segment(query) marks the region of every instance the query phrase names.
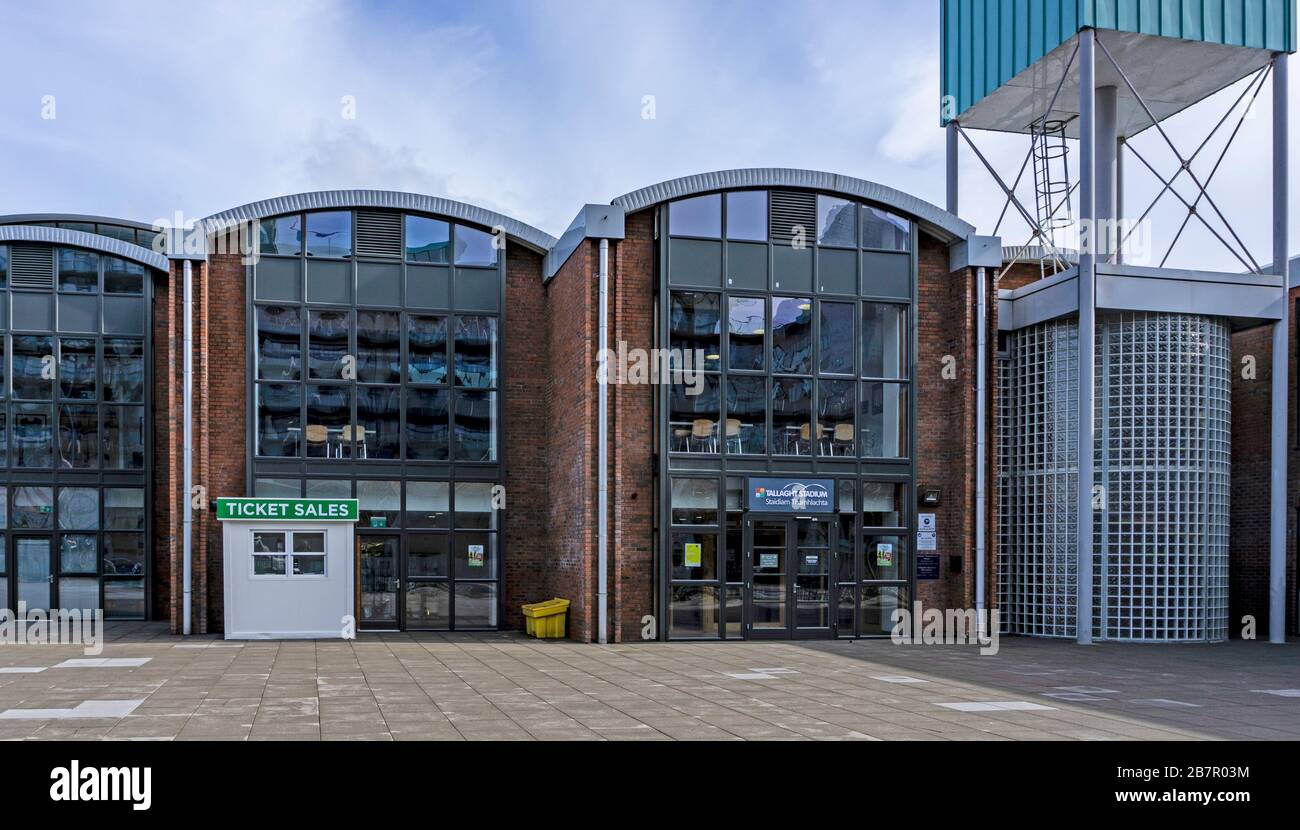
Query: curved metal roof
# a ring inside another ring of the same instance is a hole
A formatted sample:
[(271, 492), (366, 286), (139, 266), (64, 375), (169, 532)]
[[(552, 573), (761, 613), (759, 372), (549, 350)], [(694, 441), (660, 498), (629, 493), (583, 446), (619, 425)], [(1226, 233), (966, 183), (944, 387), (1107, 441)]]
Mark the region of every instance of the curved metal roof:
[(251, 203), (206, 217), (202, 222), (210, 232), (235, 222), (251, 221), (293, 212), (362, 207), (383, 208), (441, 215), (470, 223), (488, 227), (502, 226), (508, 237), (540, 253), (544, 253), (558, 241), (541, 230), (499, 213), (476, 206), (443, 198), (406, 192), (358, 189), (344, 190), (316, 191), (283, 196)]
[(168, 259), (163, 255), (149, 249), (113, 238), (84, 232), (41, 226), (19, 225), (0, 225), (0, 242), (33, 242), (82, 248), (133, 261), (164, 272), (168, 270)]
[(154, 226), (148, 223), (134, 220), (103, 216), (59, 213), (34, 213), (24, 214), (0, 215), (0, 223), (5, 225), (16, 224), (28, 225), (37, 223), (52, 222), (71, 222), (109, 224), (149, 231), (157, 230)]
[(975, 228), (952, 214), (926, 201), (886, 186), (849, 176), (820, 171), (786, 168), (744, 168), (696, 174), (663, 182), (637, 190), (614, 199), (613, 204), (621, 206), (629, 213), (663, 202), (719, 190), (766, 187), (794, 188), (831, 192), (882, 205), (916, 218), (924, 229), (948, 242), (962, 239), (975, 232)]

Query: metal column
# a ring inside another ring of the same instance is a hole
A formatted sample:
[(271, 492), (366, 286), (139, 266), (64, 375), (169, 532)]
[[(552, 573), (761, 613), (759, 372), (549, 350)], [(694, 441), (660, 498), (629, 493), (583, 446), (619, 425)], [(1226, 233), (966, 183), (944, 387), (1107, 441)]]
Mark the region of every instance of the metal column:
[(946, 129), (946, 208), (948, 212), (957, 215), (959, 206), (959, 176), (958, 172), (959, 146), (958, 124), (954, 121), (947, 124)]
[(1078, 470), (1076, 516), (1076, 636), (1078, 644), (1092, 644), (1092, 568), (1093, 522), (1092, 495), (1094, 456), (1095, 278), (1095, 253), (1097, 249), (1095, 189), (1095, 31), (1086, 27), (1079, 34), (1080, 244), (1078, 273), (1079, 306), (1078, 367)]
[(1288, 108), (1287, 55), (1279, 53), (1274, 56), (1273, 79), (1273, 270), (1282, 276), (1282, 303), (1280, 320), (1274, 324), (1272, 342), (1271, 478), (1270, 497), (1269, 636), (1270, 643), (1285, 643), (1286, 593), (1286, 536), (1288, 523), (1287, 472), (1287, 457), (1289, 325), (1288, 154)]
[(1094, 148), (1095, 158), (1095, 183), (1094, 192), (1096, 217), (1099, 228), (1093, 235), (1096, 243), (1096, 252), (1106, 260), (1115, 249), (1118, 237), (1114, 230), (1114, 220), (1117, 216), (1116, 168), (1118, 143), (1117, 126), (1117, 88), (1112, 85), (1095, 88), (1096, 119)]

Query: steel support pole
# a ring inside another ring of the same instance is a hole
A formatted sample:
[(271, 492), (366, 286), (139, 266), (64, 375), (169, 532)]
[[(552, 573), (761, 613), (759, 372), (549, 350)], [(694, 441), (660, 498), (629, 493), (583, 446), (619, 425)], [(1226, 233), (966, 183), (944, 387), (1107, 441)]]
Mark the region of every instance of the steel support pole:
[(976, 271), (977, 311), (977, 365), (976, 420), (975, 503), (975, 534), (976, 546), (975, 599), (978, 632), (982, 637), (990, 634), (986, 622), (986, 520), (987, 498), (986, 494), (987, 466), (987, 342), (988, 315), (987, 304), (988, 285), (985, 267), (978, 267)]
[[(1123, 158), (1125, 146), (1125, 139), (1121, 137), (1117, 140), (1115, 160), (1115, 219), (1121, 223), (1125, 218), (1124, 191), (1124, 163)], [(1115, 238), (1114, 259), (1116, 263), (1123, 263), (1123, 242), (1127, 236), (1127, 232), (1121, 233), (1117, 230)]]
[(1095, 299), (1095, 253), (1097, 248), (1095, 186), (1095, 31), (1088, 27), (1080, 32), (1079, 59), (1080, 239), (1078, 274), (1079, 307), (1078, 356), (1078, 472), (1076, 512), (1076, 641), (1084, 645), (1092, 643), (1092, 571), (1093, 519), (1092, 496), (1094, 456)]
[(946, 130), (946, 208), (948, 212), (957, 215), (959, 208), (959, 139), (957, 122), (947, 123)]
[(1098, 256), (1107, 261), (1115, 248), (1117, 236), (1114, 232), (1114, 220), (1116, 216), (1116, 161), (1118, 145), (1117, 87), (1111, 85), (1096, 88), (1095, 94), (1096, 120), (1094, 149), (1095, 157), (1095, 208), (1098, 228), (1094, 235)]
[(1287, 474), (1287, 455), (1289, 332), (1289, 255), (1288, 224), (1289, 219), (1288, 106), (1287, 54), (1279, 53), (1274, 56), (1273, 83), (1273, 270), (1282, 276), (1281, 319), (1274, 324), (1272, 342), (1271, 473), (1270, 502), (1269, 639), (1271, 643), (1285, 643), (1286, 599), (1286, 543), (1288, 519)]

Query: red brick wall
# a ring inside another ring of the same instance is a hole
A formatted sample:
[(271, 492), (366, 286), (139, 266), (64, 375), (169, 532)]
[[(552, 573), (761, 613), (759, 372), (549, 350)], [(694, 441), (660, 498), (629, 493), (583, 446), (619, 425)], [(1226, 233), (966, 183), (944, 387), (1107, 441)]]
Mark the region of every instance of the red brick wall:
[[(974, 467), (976, 342), (974, 281), (968, 272), (949, 273), (947, 250), (940, 242), (923, 235), (919, 247), (917, 328), (918, 332), (917, 376), (914, 381), (917, 415), (916, 488), (939, 487), (943, 491), (936, 515), (940, 578), (936, 580), (917, 580), (916, 598), (929, 608), (974, 608)], [(946, 357), (952, 357), (955, 376), (948, 380), (942, 375)], [(962, 558), (961, 573), (953, 573), (950, 561), (953, 556)], [(986, 539), (992, 536), (992, 526), (986, 526)], [(991, 566), (993, 556), (986, 556), (986, 564)], [(994, 494), (987, 489), (991, 506)]]
[[(1232, 433), (1229, 577), (1229, 635), (1240, 636), (1243, 615), (1255, 616), (1257, 637), (1267, 637), (1269, 614), (1269, 554), (1271, 393), (1272, 326), (1264, 325), (1233, 334)], [(1294, 313), (1291, 318), (1289, 370), (1290, 394), (1288, 403), (1287, 596), (1287, 631), (1297, 632), (1296, 585), (1296, 502), (1293, 494), (1300, 483), (1300, 449), (1296, 441), (1296, 324)], [(1243, 358), (1254, 357), (1255, 378), (1243, 378)], [(1293, 309), (1300, 290), (1292, 290), (1290, 300)]]

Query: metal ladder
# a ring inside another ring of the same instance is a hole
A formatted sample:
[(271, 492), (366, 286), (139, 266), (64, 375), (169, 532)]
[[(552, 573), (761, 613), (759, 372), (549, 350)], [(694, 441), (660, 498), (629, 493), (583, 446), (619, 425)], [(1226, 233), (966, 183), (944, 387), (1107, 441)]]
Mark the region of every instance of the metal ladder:
[[(1056, 247), (1056, 232), (1073, 224), (1069, 195), (1071, 191), (1068, 160), (1069, 150), (1065, 135), (1066, 122), (1058, 119), (1043, 119), (1031, 125), (1031, 145), (1034, 167), (1034, 179), (1037, 220), (1042, 233), (1040, 245)], [(1054, 256), (1053, 261), (1053, 273), (1057, 270), (1058, 264)], [(1049, 257), (1040, 257), (1040, 268), (1044, 268), (1043, 261)]]

